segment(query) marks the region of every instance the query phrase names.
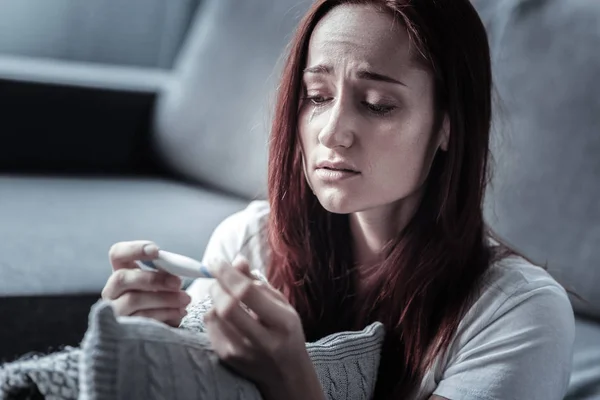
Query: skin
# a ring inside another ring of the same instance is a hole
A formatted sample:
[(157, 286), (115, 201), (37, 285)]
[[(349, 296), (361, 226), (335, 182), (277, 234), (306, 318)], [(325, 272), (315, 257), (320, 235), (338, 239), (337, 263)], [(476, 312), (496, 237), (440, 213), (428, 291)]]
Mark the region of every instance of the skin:
[[(435, 132), (434, 83), (431, 73), (416, 62), (409, 50), (408, 35), (402, 26), (394, 22), (392, 16), (377, 11), (369, 6), (349, 6), (336, 7), (317, 25), (310, 42), (306, 69), (304, 74), (305, 98), (300, 112), (299, 129), (304, 157), (306, 178), (323, 207), (333, 213), (349, 214), (358, 263), (369, 263), (379, 260), (380, 249), (404, 227), (417, 207), (437, 148), (446, 149), (448, 138), (446, 121), (439, 132)], [(341, 181), (329, 182), (320, 178), (316, 168), (320, 160), (345, 159), (361, 172), (355, 177)], [(389, 81), (368, 79), (364, 71), (386, 76)]]
[(147, 241), (118, 242), (112, 246), (109, 252), (109, 258), (113, 271), (102, 292), (102, 298), (111, 302), (117, 315), (142, 316), (155, 319), (173, 326), (177, 326), (185, 314), (185, 307), (189, 304), (191, 299), (189, 295), (181, 290), (182, 282), (180, 278), (166, 273), (140, 270), (134, 260), (151, 260), (156, 258), (158, 254), (158, 248), (154, 243)]
[[(383, 246), (406, 225), (419, 202), (436, 151), (446, 149), (448, 144), (448, 124), (445, 117), (440, 130), (435, 132), (434, 87), (431, 74), (415, 62), (409, 50), (407, 33), (391, 17), (368, 6), (338, 6), (318, 23), (311, 38), (303, 81), (306, 91), (300, 109), (299, 128), (306, 178), (323, 207), (333, 213), (349, 214), (357, 261), (364, 263), (378, 260)], [(218, 261), (208, 267), (215, 280), (199, 280), (188, 289), (193, 298), (200, 298), (210, 292), (215, 306), (204, 316), (208, 335), (219, 358), (237, 372), (255, 382), (266, 399), (323, 399), (324, 395), (306, 350), (300, 317), (280, 292), (252, 278), (247, 260), (237, 258), (232, 265)], [(110, 257), (114, 271), (103, 292), (103, 297), (112, 301), (119, 315), (143, 315), (178, 326), (190, 297), (180, 290), (180, 281), (172, 281), (170, 276), (139, 270), (133, 260), (155, 258), (159, 249), (151, 242), (137, 241), (116, 244), (111, 250)], [(316, 166), (321, 160), (344, 159), (360, 172), (347, 180), (325, 181)], [(433, 395), (430, 400), (444, 399)], [(242, 302), (250, 311), (241, 307)]]

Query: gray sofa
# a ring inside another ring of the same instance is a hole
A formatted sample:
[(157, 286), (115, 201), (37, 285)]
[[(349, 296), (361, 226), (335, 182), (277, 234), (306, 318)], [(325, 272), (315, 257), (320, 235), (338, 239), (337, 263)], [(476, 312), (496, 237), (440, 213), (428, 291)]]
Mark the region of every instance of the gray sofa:
[[(67, 344), (77, 345), (85, 328), (90, 304), (95, 302), (110, 272), (106, 251), (113, 242), (141, 237), (155, 240), (164, 248), (199, 258), (214, 227), (226, 216), (244, 207), (250, 200), (265, 196), (266, 145), (271, 107), (282, 55), (293, 28), (311, 1), (283, 0), (238, 1), (230, 0), (143, 1), (91, 3), (74, 0), (58, 0), (49, 5), (31, 0), (3, 0), (0, 29), (0, 236), (0, 362), (30, 351), (48, 351)], [(486, 200), (486, 217), (494, 228), (527, 255), (548, 265), (550, 272), (588, 302), (572, 300), (577, 313), (577, 334), (573, 376), (568, 399), (600, 399), (600, 271), (597, 260), (600, 256), (600, 156), (600, 80), (600, 2), (579, 0), (507, 0), (475, 0), (489, 33), (500, 100), (494, 134), (495, 176)], [(24, 31), (23, 24), (36, 27), (40, 32)]]
[[(84, 330), (90, 305), (95, 302), (111, 271), (107, 260), (108, 248), (116, 241), (144, 238), (155, 240), (162, 248), (200, 258), (210, 235), (221, 219), (245, 207), (250, 200), (264, 195), (266, 183), (266, 138), (269, 122), (270, 95), (277, 81), (280, 56), (299, 18), (307, 8), (308, 2), (272, 0), (242, 2), (231, 0), (155, 0), (86, 2), (64, 0), (53, 2), (3, 0), (0, 15), (0, 179), (0, 330), (0, 361), (31, 351), (48, 351), (67, 344), (77, 344)], [(27, 29), (17, 30), (20, 20), (42, 44), (23, 37)], [(19, 48), (6, 37), (25, 42)]]
[(487, 196), (487, 219), (494, 228), (518, 249), (536, 261), (545, 264), (556, 279), (578, 296), (572, 296), (572, 302), (577, 313), (576, 339), (571, 386), (568, 399), (600, 399), (600, 96), (600, 2), (581, 0), (475, 0), (476, 5), (486, 25), (492, 49), (497, 97), (494, 133), (494, 178)]

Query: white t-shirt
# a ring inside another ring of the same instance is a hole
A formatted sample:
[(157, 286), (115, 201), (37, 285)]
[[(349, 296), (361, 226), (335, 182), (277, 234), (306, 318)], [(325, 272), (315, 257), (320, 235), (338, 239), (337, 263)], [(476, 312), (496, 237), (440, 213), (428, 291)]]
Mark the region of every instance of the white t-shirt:
[[(564, 289), (544, 270), (531, 264), (519, 257), (510, 257), (490, 267), (481, 295), (471, 307), (461, 322), (445, 357), (439, 357), (425, 375), (418, 391), (411, 400), (426, 400), (433, 394), (453, 400), (536, 400), (563, 400), (569, 382), (574, 338), (574, 317), (571, 305)], [(221, 259), (232, 261), (239, 254), (247, 258), (252, 268), (265, 270), (269, 255), (266, 229), (269, 207), (266, 201), (254, 201), (245, 209), (225, 219), (215, 230), (206, 249), (204, 260)], [(203, 283), (200, 279), (192, 284), (188, 290), (193, 299)]]

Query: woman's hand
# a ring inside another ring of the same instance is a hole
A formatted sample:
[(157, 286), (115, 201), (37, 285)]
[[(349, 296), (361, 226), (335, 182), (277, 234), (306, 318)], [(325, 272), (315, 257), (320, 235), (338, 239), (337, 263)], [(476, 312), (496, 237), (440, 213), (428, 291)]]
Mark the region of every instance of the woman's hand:
[(173, 326), (178, 326), (185, 313), (185, 307), (190, 303), (190, 296), (181, 290), (182, 281), (179, 277), (162, 272), (145, 271), (140, 269), (134, 261), (139, 260), (151, 260), (157, 257), (159, 248), (154, 243), (147, 241), (118, 242), (110, 248), (109, 257), (113, 270), (102, 292), (102, 298), (111, 302), (116, 314), (122, 316), (142, 316), (155, 319)]
[(263, 282), (253, 279), (247, 261), (238, 258), (232, 266), (225, 263), (218, 263), (209, 267), (209, 271), (214, 276), (215, 281), (210, 290), (214, 306), (204, 317), (208, 335), (215, 351), (221, 360), (237, 372), (255, 383), (266, 399), (323, 398), (323, 393), (305, 346), (305, 339), (299, 315), (282, 294)]

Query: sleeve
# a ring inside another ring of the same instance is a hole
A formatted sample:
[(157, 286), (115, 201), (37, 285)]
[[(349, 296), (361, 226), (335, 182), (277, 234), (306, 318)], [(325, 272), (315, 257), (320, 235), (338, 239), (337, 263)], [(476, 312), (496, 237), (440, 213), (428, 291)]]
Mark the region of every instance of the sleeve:
[(247, 210), (243, 210), (232, 215), (223, 220), (214, 230), (206, 246), (202, 260), (205, 264), (215, 259), (227, 261), (231, 263), (236, 256), (244, 240), (244, 236), (247, 216)]
[(433, 394), (452, 400), (518, 400), (525, 399), (562, 400), (566, 392), (570, 376), (574, 337), (574, 317), (572, 307), (564, 290), (555, 284), (534, 288), (523, 288), (517, 295), (511, 296), (493, 313), (487, 324), (468, 340), (447, 363), (441, 380)]
[[(268, 203), (261, 201), (253, 201), (244, 209), (231, 215), (225, 219), (216, 227), (211, 236), (206, 247), (202, 260), (204, 263), (208, 263), (212, 260), (221, 260), (232, 263), (238, 254), (247, 255), (241, 252), (248, 238), (253, 237), (261, 218), (268, 213)], [(202, 279), (196, 279), (187, 287), (187, 292), (192, 298), (192, 302), (200, 300), (208, 293), (208, 288), (210, 285), (210, 280)], [(251, 268), (253, 259), (250, 259), (251, 263)]]

